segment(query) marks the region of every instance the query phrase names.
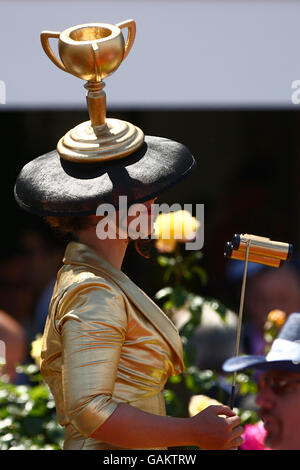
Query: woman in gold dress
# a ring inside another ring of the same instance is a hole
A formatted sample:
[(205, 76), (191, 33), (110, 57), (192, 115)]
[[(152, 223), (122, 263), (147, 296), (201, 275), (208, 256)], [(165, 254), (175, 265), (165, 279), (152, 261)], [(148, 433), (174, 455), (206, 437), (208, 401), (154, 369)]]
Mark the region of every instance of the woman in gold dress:
[[(192, 418), (166, 417), (163, 389), (169, 376), (181, 373), (184, 369), (181, 340), (176, 327), (157, 305), (122, 272), (122, 263), (128, 243), (128, 237), (98, 239), (96, 210), (100, 203), (110, 203), (118, 210), (119, 196), (127, 196), (128, 205), (143, 202), (148, 209), (157, 196), (189, 174), (195, 165), (194, 159), (185, 146), (167, 139), (146, 136), (143, 146), (127, 157), (111, 162), (87, 164), (62, 160), (56, 151), (50, 152), (25, 165), (16, 181), (15, 196), (21, 207), (33, 213), (51, 218), (51, 223), (73, 234), (76, 241), (71, 241), (67, 246), (62, 267), (58, 273), (45, 328), (43, 339), (41, 371), (55, 398), (58, 421), (66, 429), (64, 449), (164, 449), (170, 446), (198, 446), (204, 449), (228, 449), (240, 446), (242, 430), (238, 416), (226, 406), (211, 406)], [(150, 209), (146, 215), (150, 222)]]

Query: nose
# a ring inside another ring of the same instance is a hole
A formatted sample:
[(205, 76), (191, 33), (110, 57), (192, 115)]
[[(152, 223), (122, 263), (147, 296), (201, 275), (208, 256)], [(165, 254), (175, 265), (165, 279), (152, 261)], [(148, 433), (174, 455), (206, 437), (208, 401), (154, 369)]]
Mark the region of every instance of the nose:
[(269, 387), (265, 386), (264, 388), (260, 389), (259, 390), (256, 397), (256, 403), (259, 407), (267, 409), (271, 409), (274, 407), (276, 400), (276, 396)]

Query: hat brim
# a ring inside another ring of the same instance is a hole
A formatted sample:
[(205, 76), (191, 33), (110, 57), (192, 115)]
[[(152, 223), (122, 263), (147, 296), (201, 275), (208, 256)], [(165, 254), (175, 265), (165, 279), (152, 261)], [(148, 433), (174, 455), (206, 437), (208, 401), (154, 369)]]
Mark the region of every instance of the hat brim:
[(182, 144), (165, 138), (150, 136), (145, 136), (145, 142), (139, 149), (132, 154), (123, 158), (109, 162), (97, 163), (75, 163), (61, 159), (56, 150), (43, 155), (28, 163), (21, 171), (17, 179), (14, 191), (16, 200), (22, 208), (32, 213), (43, 216), (67, 216), (90, 215), (95, 214), (97, 208), (100, 203), (109, 203), (117, 207), (119, 203), (119, 196), (127, 195), (127, 205), (152, 199), (178, 183), (192, 172), (195, 167), (195, 161), (189, 150)]
[(231, 358), (226, 361), (225, 362), (222, 367), (225, 372), (234, 372), (249, 369), (271, 370), (272, 369), (300, 372), (300, 364), (295, 361), (289, 360), (285, 360), (267, 361), (265, 356), (246, 355), (244, 356), (240, 356), (235, 358)]

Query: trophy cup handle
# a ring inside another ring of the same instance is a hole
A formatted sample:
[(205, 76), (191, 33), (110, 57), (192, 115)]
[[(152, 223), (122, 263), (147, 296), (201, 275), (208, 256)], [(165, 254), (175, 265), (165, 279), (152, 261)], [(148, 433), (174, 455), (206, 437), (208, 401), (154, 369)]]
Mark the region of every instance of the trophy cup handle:
[(53, 63), (58, 67), (64, 71), (67, 72), (66, 68), (65, 67), (61, 61), (57, 58), (53, 52), (49, 43), (49, 38), (59, 38), (60, 34), (60, 32), (47, 31), (43, 31), (41, 34), (41, 40), (42, 46), (46, 54)]
[(117, 24), (116, 26), (120, 28), (120, 29), (128, 27), (128, 35), (125, 47), (125, 50), (123, 60), (127, 57), (131, 49), (135, 39), (136, 31), (136, 24), (134, 20), (128, 20)]

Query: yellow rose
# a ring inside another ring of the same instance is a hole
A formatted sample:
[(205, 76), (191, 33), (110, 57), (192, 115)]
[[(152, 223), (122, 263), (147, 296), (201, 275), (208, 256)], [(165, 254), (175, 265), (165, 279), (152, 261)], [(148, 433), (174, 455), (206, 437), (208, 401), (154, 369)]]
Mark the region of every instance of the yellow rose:
[(42, 337), (41, 335), (37, 335), (35, 340), (31, 343), (31, 350), (30, 354), (31, 356), (35, 361), (39, 368), (40, 366), (41, 359), (42, 341)]
[(274, 323), (277, 327), (281, 327), (284, 323), (286, 319), (286, 313), (280, 310), (276, 309), (270, 311), (267, 318), (267, 321)]
[(189, 416), (195, 416), (206, 408), (211, 405), (220, 405), (221, 403), (216, 400), (209, 397), (205, 395), (195, 395), (191, 397), (188, 408), (189, 412)]
[(189, 211), (180, 210), (173, 212), (159, 214), (154, 223), (154, 234), (158, 239), (156, 242), (156, 247), (159, 251), (166, 252), (171, 252), (175, 250), (177, 242), (184, 242), (193, 240), (195, 238), (199, 223), (196, 218), (191, 215)]
[(171, 253), (175, 250), (177, 242), (176, 241), (171, 239), (169, 240), (162, 239), (158, 239), (155, 243), (156, 248), (159, 252), (166, 253)]

